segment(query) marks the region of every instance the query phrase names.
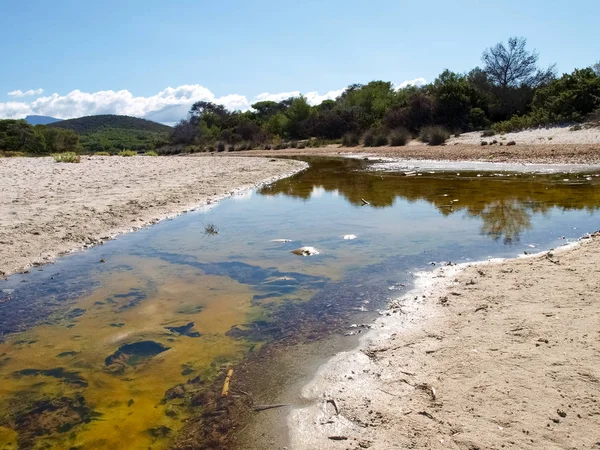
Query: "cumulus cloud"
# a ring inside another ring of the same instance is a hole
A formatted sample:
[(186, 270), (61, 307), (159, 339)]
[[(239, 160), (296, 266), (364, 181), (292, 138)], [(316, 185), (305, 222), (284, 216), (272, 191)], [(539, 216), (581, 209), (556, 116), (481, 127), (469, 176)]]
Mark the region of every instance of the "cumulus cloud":
[[(111, 90), (90, 93), (75, 90), (65, 95), (55, 93), (28, 101), (11, 101), (0, 104), (0, 118), (22, 118), (28, 115), (44, 115), (62, 119), (101, 114), (116, 114), (134, 116), (169, 124), (174, 124), (186, 116), (192, 104), (198, 101), (207, 101), (223, 105), (230, 110), (248, 110), (253, 103), (264, 100), (280, 101), (301, 95), (300, 91), (259, 94), (250, 101), (245, 95), (231, 94), (218, 97), (203, 85), (194, 84), (180, 86), (175, 88), (169, 87), (151, 96), (135, 96), (128, 90), (115, 91)], [(309, 104), (316, 105), (326, 100), (338, 98), (346, 89), (339, 89), (320, 94), (315, 91), (304, 94)], [(395, 85), (397, 87), (404, 87), (410, 85), (421, 85), (425, 83), (424, 79), (420, 78)], [(13, 97), (29, 95), (28, 92), (14, 91)], [(37, 89), (38, 95), (44, 91)]]
[(416, 79), (404, 81), (398, 84), (394, 84), (395, 89), (402, 89), (407, 87), (412, 86), (420, 87), (428, 83), (426, 81), (424, 78), (416, 78)]
[(8, 91), (8, 96), (15, 97), (20, 97), (38, 95), (40, 95), (45, 91), (41, 88), (33, 90), (33, 89), (25, 91), (17, 90), (9, 92)]

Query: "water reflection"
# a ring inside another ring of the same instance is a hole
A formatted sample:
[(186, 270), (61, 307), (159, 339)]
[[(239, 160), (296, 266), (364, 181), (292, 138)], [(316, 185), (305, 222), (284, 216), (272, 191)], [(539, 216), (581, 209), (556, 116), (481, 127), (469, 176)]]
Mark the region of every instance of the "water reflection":
[(356, 160), (341, 159), (324, 161), (314, 164), (306, 172), (263, 188), (260, 193), (268, 196), (283, 195), (306, 200), (321, 197), (325, 191), (342, 196), (353, 205), (364, 207), (363, 198), (374, 208), (390, 208), (399, 198), (410, 202), (425, 201), (435, 206), (441, 215), (448, 216), (459, 213), (465, 213), (482, 221), (481, 232), (495, 240), (502, 240), (506, 245), (519, 241), (522, 232), (531, 229), (532, 214), (546, 213), (551, 209), (597, 211), (600, 204), (600, 183), (597, 177), (587, 180), (588, 176), (568, 175), (572, 178), (567, 183), (563, 174), (542, 175), (514, 174), (483, 174), (474, 172), (461, 173), (460, 175), (444, 173), (424, 173), (417, 176), (406, 176), (396, 173), (366, 172), (367, 163)]

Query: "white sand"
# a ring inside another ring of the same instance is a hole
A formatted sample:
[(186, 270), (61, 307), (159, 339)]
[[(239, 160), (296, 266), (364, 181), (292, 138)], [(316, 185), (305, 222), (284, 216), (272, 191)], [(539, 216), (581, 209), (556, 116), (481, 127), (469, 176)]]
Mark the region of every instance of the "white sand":
[(573, 144), (600, 144), (600, 127), (584, 127), (580, 130), (575, 131), (571, 131), (569, 126), (555, 127), (532, 129), (509, 133), (503, 135), (499, 134), (489, 137), (482, 137), (480, 132), (471, 132), (462, 134), (457, 138), (453, 137), (447, 141), (447, 145), (461, 144), (480, 145), (483, 140), (489, 143), (495, 140), (506, 145), (507, 142), (514, 141), (518, 144), (538, 145), (539, 144), (554, 144), (558, 145)]

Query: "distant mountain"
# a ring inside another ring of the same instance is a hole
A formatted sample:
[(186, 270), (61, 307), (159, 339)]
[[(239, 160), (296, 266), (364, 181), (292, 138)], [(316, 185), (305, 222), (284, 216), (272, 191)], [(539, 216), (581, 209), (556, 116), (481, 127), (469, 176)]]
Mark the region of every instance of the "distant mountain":
[(34, 115), (30, 115), (26, 116), (25, 121), (31, 125), (45, 125), (61, 121), (63, 119), (59, 119), (52, 117), (48, 116)]
[(134, 117), (118, 115), (96, 115), (54, 122), (49, 126), (70, 129), (79, 134), (85, 134), (92, 133), (106, 129), (115, 129), (141, 131), (159, 133), (169, 133), (173, 130), (171, 127), (151, 121)]

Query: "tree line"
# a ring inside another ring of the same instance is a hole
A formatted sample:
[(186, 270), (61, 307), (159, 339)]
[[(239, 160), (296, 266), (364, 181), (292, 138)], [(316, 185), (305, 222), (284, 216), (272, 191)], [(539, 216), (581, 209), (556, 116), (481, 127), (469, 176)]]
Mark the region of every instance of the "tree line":
[(17, 152), (25, 154), (41, 155), (53, 153), (74, 152), (80, 152), (82, 149), (80, 143), (79, 136), (71, 130), (56, 128), (43, 125), (37, 125), (33, 126), (29, 124), (24, 120), (16, 120), (9, 119), (5, 120), (0, 120), (0, 151)]
[(493, 128), (500, 132), (565, 122), (581, 121), (600, 107), (600, 63), (557, 77), (555, 66), (539, 67), (539, 53), (527, 49), (526, 38), (512, 37), (505, 43), (499, 43), (485, 50), (482, 55), (482, 65), (462, 74), (445, 69), (433, 82), (421, 87), (414, 86), (398, 89), (391, 82), (381, 81), (350, 85), (336, 100), (327, 100), (312, 107), (303, 95), (278, 102), (262, 101), (254, 103), (249, 111), (230, 111), (221, 105), (203, 101), (195, 103), (191, 108), (187, 117), (176, 125), (171, 136), (171, 144), (191, 146), (206, 149), (247, 149), (262, 145), (266, 148), (279, 145), (284, 141), (297, 141), (309, 139), (340, 140), (347, 145), (355, 145), (361, 142), (370, 145), (402, 144), (407, 138), (420, 135), (427, 141), (433, 128), (446, 134)]

